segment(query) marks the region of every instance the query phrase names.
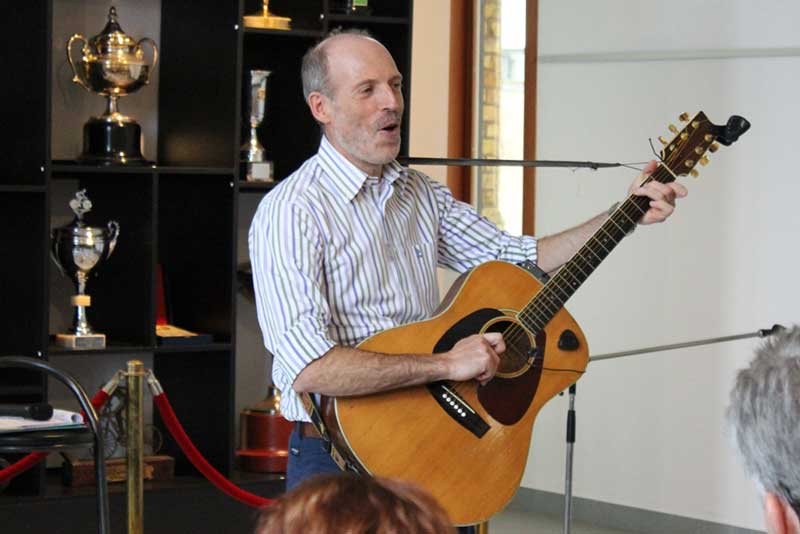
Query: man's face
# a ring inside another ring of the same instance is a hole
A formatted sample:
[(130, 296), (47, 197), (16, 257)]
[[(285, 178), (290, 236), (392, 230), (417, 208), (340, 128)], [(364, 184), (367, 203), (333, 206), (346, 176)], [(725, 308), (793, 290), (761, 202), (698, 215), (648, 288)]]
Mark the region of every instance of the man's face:
[(394, 160), (400, 149), (400, 127), (404, 105), (402, 93), (402, 77), (388, 51), (376, 41), (360, 36), (342, 35), (329, 42), (327, 51), (330, 93), (328, 99), (328, 121), (325, 125), (325, 131), (330, 141), (358, 167), (371, 175), (380, 175), (382, 165)]

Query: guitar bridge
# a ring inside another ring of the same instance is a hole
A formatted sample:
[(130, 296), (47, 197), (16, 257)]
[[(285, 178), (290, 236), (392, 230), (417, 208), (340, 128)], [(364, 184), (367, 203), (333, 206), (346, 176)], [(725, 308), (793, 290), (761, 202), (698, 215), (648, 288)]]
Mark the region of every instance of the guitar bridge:
[(479, 438), (481, 438), (491, 428), (473, 408), (443, 381), (427, 384), (426, 387), (433, 396), (436, 401), (452, 419)]

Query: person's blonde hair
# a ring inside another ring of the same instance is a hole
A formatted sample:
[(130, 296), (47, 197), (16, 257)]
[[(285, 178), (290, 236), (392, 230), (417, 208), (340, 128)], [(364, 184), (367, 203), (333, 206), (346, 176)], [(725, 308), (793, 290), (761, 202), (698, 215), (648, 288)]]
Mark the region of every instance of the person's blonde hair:
[(326, 533), (349, 534), (419, 534), (454, 533), (453, 528), (446, 513), (433, 497), (415, 485), (400, 481), (362, 476), (350, 473), (323, 475), (305, 481), (286, 494), (274, 504), (263, 509), (260, 513), (255, 534), (322, 534)]

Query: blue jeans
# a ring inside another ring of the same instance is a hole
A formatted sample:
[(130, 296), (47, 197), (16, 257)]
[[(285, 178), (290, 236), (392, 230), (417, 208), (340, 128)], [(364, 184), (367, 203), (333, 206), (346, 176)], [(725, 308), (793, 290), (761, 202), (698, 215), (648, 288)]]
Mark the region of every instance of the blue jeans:
[[(340, 473), (341, 471), (326, 449), (324, 440), (312, 437), (301, 437), (297, 424), (290, 437), (289, 444), (289, 453), (287, 465), (286, 492), (290, 490), (305, 480), (317, 475), (331, 473)], [(478, 531), (475, 526), (458, 527), (458, 534), (473, 534)]]
[(330, 456), (325, 447), (325, 442), (319, 438), (301, 436), (296, 425), (290, 436), (289, 445), (289, 453), (287, 467), (286, 490), (290, 490), (303, 481), (316, 475), (342, 472)]

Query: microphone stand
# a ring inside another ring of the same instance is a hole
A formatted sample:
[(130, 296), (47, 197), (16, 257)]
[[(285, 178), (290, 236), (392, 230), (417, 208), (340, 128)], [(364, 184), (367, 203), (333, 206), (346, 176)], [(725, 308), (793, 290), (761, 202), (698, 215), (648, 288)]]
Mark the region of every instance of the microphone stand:
[[(768, 329), (760, 329), (755, 332), (672, 344), (649, 347), (597, 355), (589, 358), (589, 362), (605, 360), (642, 354), (689, 347), (725, 342), (755, 337), (764, 338), (786, 329), (783, 325), (776, 324)], [(576, 418), (575, 405), (576, 385), (572, 384), (568, 389), (569, 399), (569, 407), (567, 415), (566, 432), (566, 451), (564, 521), (563, 534), (570, 534), (572, 507), (572, 478), (574, 447), (576, 432)]]
[(595, 170), (602, 168), (622, 167), (623, 163), (610, 163), (586, 161), (567, 161), (545, 160), (517, 160), (497, 159), (475, 158), (450, 158), (418, 157), (398, 156), (397, 161), (405, 165), (433, 165), (456, 166), (507, 166), (532, 167), (588, 168)]

